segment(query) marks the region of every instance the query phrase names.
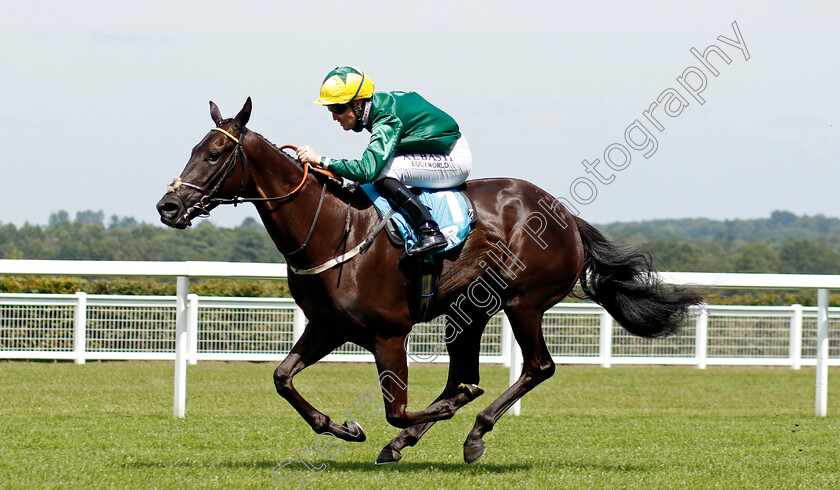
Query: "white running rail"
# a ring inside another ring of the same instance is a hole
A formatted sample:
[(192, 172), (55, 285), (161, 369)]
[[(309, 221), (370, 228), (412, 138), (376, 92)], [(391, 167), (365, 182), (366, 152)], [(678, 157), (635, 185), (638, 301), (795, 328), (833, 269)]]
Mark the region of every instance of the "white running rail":
[[(306, 324), (301, 310), (289, 299), (235, 298), (202, 298), (189, 294), (189, 278), (285, 278), (287, 273), (285, 264), (197, 262), (155, 262), (0, 260), (0, 274), (32, 275), (177, 277), (176, 297), (104, 296), (79, 293), (72, 295), (0, 295), (0, 358), (31, 358), (72, 359), (81, 364), (87, 359), (175, 359), (174, 417), (185, 417), (187, 363), (203, 360), (282, 360)], [(818, 289), (818, 307), (758, 307), (711, 306), (699, 311), (679, 336), (652, 342), (628, 336), (598, 305), (563, 303), (547, 311), (542, 325), (552, 355), (558, 363), (621, 364), (689, 364), (702, 369), (709, 365), (785, 365), (797, 370), (801, 365), (816, 365), (816, 416), (826, 416), (827, 365), (838, 365), (839, 353), (829, 351), (829, 330), (837, 334), (840, 312), (828, 309), (828, 290), (840, 290), (840, 276), (814, 275), (682, 273), (662, 273), (667, 282), (723, 288), (752, 289)], [(498, 362), (510, 366), (512, 382), (518, 377), (522, 358), (502, 313), (491, 319), (482, 341), (480, 362)], [(447, 362), (441, 322), (416, 325), (410, 343), (410, 362)], [(348, 343), (325, 360), (372, 361), (372, 355)], [(518, 403), (511, 410), (518, 414)]]

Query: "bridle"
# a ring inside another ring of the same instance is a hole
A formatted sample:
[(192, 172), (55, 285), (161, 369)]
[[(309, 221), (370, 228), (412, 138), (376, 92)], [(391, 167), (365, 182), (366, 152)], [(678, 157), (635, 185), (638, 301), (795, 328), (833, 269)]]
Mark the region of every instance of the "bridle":
[[(244, 188), (245, 175), (244, 170), (247, 165), (247, 158), (242, 147), (240, 140), (222, 128), (217, 127), (211, 129), (216, 131), (221, 132), (233, 140), (236, 146), (230, 155), (204, 187), (202, 186), (178, 179), (177, 182), (180, 186), (185, 186), (193, 189), (199, 191), (202, 195), (199, 201), (192, 206), (184, 215), (188, 215), (191, 210), (197, 211), (196, 216), (201, 217), (205, 217), (209, 216), (210, 212), (209, 206), (217, 203), (215, 196), (224, 184), (231, 173), (235, 169), (238, 157), (241, 154), (243, 162), (243, 173), (239, 191), (237, 195), (241, 194)], [(243, 127), (239, 138), (243, 138), (247, 130)], [(206, 190), (212, 186), (211, 191)], [(183, 198), (179, 196), (183, 203)]]
[[(250, 202), (284, 201), (293, 197), (300, 191), (307, 179), (310, 165), (297, 161), (303, 166), (303, 175), (299, 184), (290, 192), (281, 196), (261, 198), (253, 198), (241, 197), (245, 189), (245, 178), (247, 167), (247, 158), (242, 143), (247, 131), (243, 126), (239, 139), (220, 127), (210, 128), (227, 136), (236, 146), (226, 160), (205, 186), (201, 186), (175, 178), (170, 183), (168, 189), (176, 195), (181, 201), (183, 208), (188, 208), (181, 193), (175, 192), (182, 185), (198, 191), (202, 194), (201, 199), (186, 211), (184, 217), (189, 220), (190, 211), (197, 211), (196, 217), (208, 217), (212, 206), (220, 204), (235, 204)], [(344, 230), (333, 253), (333, 258), (319, 265), (303, 269), (295, 267), (288, 262), (287, 265), (293, 273), (300, 275), (316, 275), (348, 261), (357, 255), (363, 253), (371, 247), (375, 238), (385, 227), (396, 210), (392, 209), (383, 217), (367, 238), (351, 249), (339, 255), (338, 251), (349, 235), (352, 205), (348, 199)], [(215, 197), (235, 168), (240, 157), (242, 161), (242, 176), (239, 190), (233, 198), (223, 198)], [(306, 237), (297, 249), (283, 255), (290, 257), (305, 250), (313, 235), (325, 199), (327, 184), (326, 179), (323, 183), (319, 202), (309, 230)], [(340, 182), (340, 177), (327, 170), (312, 165), (312, 171), (332, 178)], [(284, 145), (276, 149), (282, 153), (285, 149), (298, 150), (294, 145)]]
[[(189, 208), (187, 212), (192, 210), (196, 211), (195, 217), (208, 217), (213, 206), (221, 204), (232, 204), (236, 206), (241, 203), (256, 202), (285, 201), (295, 196), (303, 186), (307, 178), (310, 164), (302, 164), (303, 170), (303, 175), (298, 185), (290, 193), (280, 196), (260, 198), (256, 197), (243, 197), (246, 181), (246, 173), (248, 162), (242, 143), (248, 128), (242, 127), (239, 139), (226, 130), (220, 127), (213, 127), (210, 131), (216, 131), (223, 134), (233, 141), (235, 145), (234, 149), (215, 175), (203, 186), (180, 180), (179, 184), (199, 191), (202, 195), (198, 202)], [(242, 162), (242, 172), (239, 189), (233, 198), (215, 197), (235, 168), (240, 158)], [(313, 167), (313, 171), (323, 174), (340, 181), (337, 175), (327, 170)], [(282, 152), (287, 149), (298, 151), (294, 145), (283, 145), (277, 149)], [(324, 191), (319, 204), (319, 211), (323, 200)]]
[[(254, 197), (242, 197), (245, 187), (245, 181), (247, 166), (247, 158), (242, 143), (247, 130), (243, 125), (239, 139), (219, 126), (210, 129), (222, 133), (235, 143), (234, 149), (215, 175), (203, 187), (195, 184), (177, 179), (178, 184), (194, 189), (202, 193), (202, 198), (185, 212), (186, 217), (192, 209), (196, 211), (195, 217), (208, 217), (212, 208), (220, 204), (231, 204), (235, 206), (241, 203), (256, 202), (284, 201), (293, 197), (301, 190), (308, 176), (310, 165), (300, 162), (303, 169), (303, 176), (297, 186), (290, 193), (280, 196), (260, 198)], [(215, 197), (235, 168), (240, 157), (242, 162), (242, 173), (239, 190), (234, 197), (230, 198)], [(286, 255), (290, 256), (299, 253), (306, 249), (315, 229), (326, 195), (327, 183), (323, 182), (318, 205), (311, 225), (308, 234), (298, 249)], [(317, 167), (312, 167), (313, 171), (340, 181), (340, 177), (328, 170)], [(343, 240), (349, 232), (350, 216), (350, 207), (348, 203), (348, 209)], [(297, 152), (297, 147), (293, 145), (284, 145), (277, 148), (281, 153), (288, 148)], [(186, 206), (181, 195), (176, 193), (181, 201)], [(212, 184), (212, 190), (206, 191)]]

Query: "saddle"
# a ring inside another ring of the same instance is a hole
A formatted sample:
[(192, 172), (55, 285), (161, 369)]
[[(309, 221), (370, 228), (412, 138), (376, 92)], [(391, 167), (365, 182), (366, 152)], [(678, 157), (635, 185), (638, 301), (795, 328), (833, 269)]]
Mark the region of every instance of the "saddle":
[[(435, 265), (434, 255), (451, 250), (463, 244), (476, 219), (475, 205), (463, 185), (452, 189), (435, 190), (415, 188), (411, 189), (430, 210), (432, 216), (447, 239), (448, 245), (444, 249), (416, 260), (416, 290), (412, 294), (416, 300), (411, 309), (414, 322), (417, 323), (430, 320), (429, 316), (435, 304), (437, 297), (439, 272), (441, 268)], [(402, 214), (396, 212), (388, 201), (378, 193), (372, 183), (359, 186), (374, 205), (381, 219), (390, 218), (384, 228), (389, 239), (395, 246), (408, 250), (416, 243), (417, 239), (413, 229)]]
[[(418, 197), (423, 204), (429, 208), (433, 218), (449, 242), (447, 247), (435, 253), (440, 253), (453, 249), (464, 242), (476, 218), (475, 206), (471, 198), (465, 191), (465, 186), (460, 186), (455, 188), (438, 190), (414, 188), (411, 189)], [(416, 243), (417, 239), (413, 229), (402, 214), (394, 212), (385, 227), (386, 232), (394, 245), (408, 250)], [(381, 219), (388, 215), (393, 209), (390, 203), (378, 193), (372, 184), (362, 184), (361, 188), (374, 205)]]

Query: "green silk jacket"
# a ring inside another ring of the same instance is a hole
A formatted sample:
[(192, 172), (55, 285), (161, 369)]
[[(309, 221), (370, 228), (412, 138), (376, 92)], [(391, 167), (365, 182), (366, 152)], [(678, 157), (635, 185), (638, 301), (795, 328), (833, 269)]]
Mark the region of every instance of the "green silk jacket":
[(432, 154), (448, 154), (461, 135), (457, 122), (450, 116), (414, 92), (397, 92), (374, 93), (372, 97), (370, 113), (365, 126), (371, 133), (371, 139), (361, 159), (356, 160), (323, 158), (321, 162), (338, 175), (357, 182), (365, 183), (374, 181), (390, 159), (396, 155), (421, 153)]

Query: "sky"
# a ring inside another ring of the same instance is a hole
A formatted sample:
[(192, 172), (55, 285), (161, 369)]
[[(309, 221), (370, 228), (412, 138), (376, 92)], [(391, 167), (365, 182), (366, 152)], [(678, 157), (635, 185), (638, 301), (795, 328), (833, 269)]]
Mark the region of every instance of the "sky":
[[(226, 118), (235, 115), (250, 95), (254, 104), (249, 127), (277, 144), (309, 145), (325, 156), (359, 158), (369, 135), (342, 131), (325, 109), (312, 103), (327, 72), (339, 64), (362, 67), (380, 90), (414, 90), (456, 118), (473, 151), (473, 178), (520, 178), (536, 183), (593, 223), (678, 218), (742, 219), (768, 217), (774, 209), (809, 215), (840, 216), (837, 183), (840, 172), (840, 35), (836, 27), (840, 6), (835, 2), (640, 2), (364, 1), (237, 2), (152, 0), (132, 3), (97, 1), (49, 2), (0, 0), (0, 133), (4, 139), (1, 224), (46, 224), (51, 213), (90, 210), (160, 224), (155, 206), (170, 179), (181, 172), (192, 148), (212, 128), (208, 101), (216, 101)], [(251, 205), (215, 209), (209, 220), (218, 226), (236, 226), (256, 213)]]

